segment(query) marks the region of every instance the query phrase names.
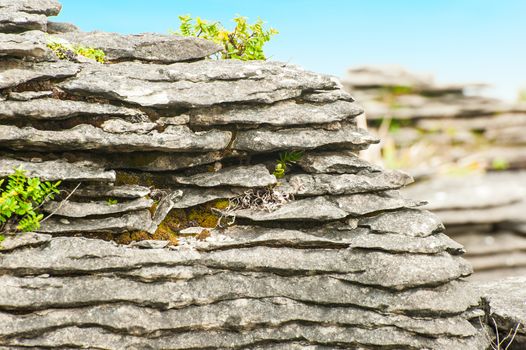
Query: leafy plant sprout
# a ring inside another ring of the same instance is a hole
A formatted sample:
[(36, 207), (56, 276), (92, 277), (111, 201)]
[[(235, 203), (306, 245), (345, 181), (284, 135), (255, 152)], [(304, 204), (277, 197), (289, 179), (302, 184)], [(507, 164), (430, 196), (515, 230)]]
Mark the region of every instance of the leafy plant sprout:
[(42, 206), (48, 200), (54, 199), (55, 195), (61, 193), (58, 189), (60, 181), (53, 183), (48, 181), (42, 182), (38, 177), (28, 178), (23, 169), (16, 169), (15, 172), (7, 177), (7, 183), (4, 179), (0, 180), (0, 232), (12, 231), (17, 232), (23, 232), (35, 230), (40, 227), (40, 223), (44, 216), (38, 212), (38, 208)]
[(273, 174), (277, 178), (283, 178), (288, 169), (288, 165), (290, 165), (300, 160), (303, 155), (303, 151), (293, 151), (287, 152), (280, 153), (280, 158), (277, 160)]
[(66, 60), (75, 60), (77, 56), (82, 56), (93, 60), (99, 63), (106, 63), (106, 57), (104, 51), (99, 49), (77, 45), (71, 45), (66, 42), (56, 41), (52, 39), (47, 43), (47, 47), (51, 49), (59, 59)]
[(267, 29), (264, 28), (264, 23), (260, 18), (253, 24), (249, 24), (246, 17), (238, 16), (233, 19), (236, 24), (235, 28), (231, 31), (227, 30), (220, 22), (215, 22), (211, 23), (198, 17), (194, 19), (189, 15), (179, 16), (180, 24), (179, 31), (175, 34), (198, 37), (212, 41), (223, 46), (224, 51), (214, 57), (220, 59), (257, 60), (266, 60), (266, 57), (263, 50), (264, 45), (279, 32), (273, 28)]

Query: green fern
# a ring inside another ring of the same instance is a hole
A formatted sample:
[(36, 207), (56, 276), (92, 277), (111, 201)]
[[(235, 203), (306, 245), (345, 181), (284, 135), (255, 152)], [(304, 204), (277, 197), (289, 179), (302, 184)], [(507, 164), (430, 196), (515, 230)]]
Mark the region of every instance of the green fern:
[(216, 58), (228, 59), (251, 60), (265, 60), (266, 58), (263, 49), (264, 46), (278, 31), (272, 28), (268, 29), (264, 29), (264, 23), (260, 18), (253, 24), (249, 24), (246, 17), (238, 16), (233, 19), (236, 25), (232, 31), (227, 30), (220, 22), (215, 22), (211, 23), (198, 17), (194, 21), (190, 15), (179, 16), (180, 24), (178, 34), (185, 36), (194, 36), (213, 41), (218, 44), (222, 45), (224, 49), (222, 53), (216, 56)]
[(54, 198), (60, 192), (58, 188), (60, 181), (54, 183), (48, 182), (43, 182), (38, 178), (28, 178), (23, 170), (17, 168), (14, 173), (7, 178), (7, 184), (3, 178), (0, 182), (0, 231), (14, 227), (14, 230), (23, 232), (35, 230), (39, 228), (43, 215), (36, 212), (39, 206), (46, 201)]

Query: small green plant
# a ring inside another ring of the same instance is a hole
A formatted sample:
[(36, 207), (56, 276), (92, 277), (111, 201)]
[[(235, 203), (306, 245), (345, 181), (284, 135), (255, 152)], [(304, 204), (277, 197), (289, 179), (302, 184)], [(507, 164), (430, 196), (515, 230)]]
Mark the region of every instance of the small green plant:
[(491, 164), (491, 168), (494, 170), (501, 171), (509, 169), (510, 165), (508, 161), (506, 159), (502, 158), (494, 158)]
[(216, 58), (228, 59), (251, 60), (265, 60), (266, 57), (263, 51), (264, 46), (278, 31), (272, 28), (265, 30), (263, 21), (259, 19), (253, 24), (249, 24), (246, 17), (238, 16), (233, 19), (236, 24), (234, 30), (229, 31), (219, 22), (215, 22), (211, 23), (198, 17), (194, 20), (189, 14), (183, 16), (179, 16), (180, 24), (179, 32), (175, 33), (185, 36), (191, 36), (200, 37), (214, 42), (223, 46), (225, 50)]
[(37, 212), (38, 208), (46, 201), (54, 198), (59, 192), (58, 188), (60, 181), (54, 183), (48, 182), (43, 182), (38, 178), (28, 178), (23, 170), (17, 168), (14, 173), (7, 178), (7, 184), (4, 179), (0, 180), (0, 232), (7, 230), (11, 230), (24, 232), (38, 229), (43, 216)]
[(292, 151), (290, 152), (286, 152), (280, 153), (280, 158), (277, 160), (273, 174), (277, 178), (283, 178), (285, 174), (288, 169), (288, 165), (290, 165), (300, 160), (303, 155), (303, 151)]
[(110, 199), (107, 200), (107, 204), (110, 206), (114, 205), (118, 203), (118, 200), (110, 198)]
[(106, 59), (104, 51), (99, 49), (77, 45), (75, 46), (60, 42), (54, 41), (49, 41), (46, 46), (51, 49), (59, 59), (66, 60), (73, 60), (79, 55), (96, 61), (100, 63), (105, 63)]

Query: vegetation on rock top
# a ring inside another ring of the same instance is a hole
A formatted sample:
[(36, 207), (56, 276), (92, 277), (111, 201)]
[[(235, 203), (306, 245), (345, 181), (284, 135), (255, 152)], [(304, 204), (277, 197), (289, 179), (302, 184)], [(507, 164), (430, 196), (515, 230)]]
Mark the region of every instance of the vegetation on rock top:
[(246, 17), (238, 16), (233, 19), (236, 24), (235, 28), (231, 31), (227, 30), (220, 22), (215, 22), (211, 23), (198, 17), (194, 19), (189, 15), (179, 16), (180, 22), (179, 31), (175, 34), (198, 37), (212, 41), (223, 46), (224, 50), (215, 58), (228, 59), (251, 60), (265, 60), (266, 58), (263, 49), (264, 45), (275, 35), (279, 32), (274, 28), (265, 29), (263, 21), (259, 19), (253, 24), (249, 24)]

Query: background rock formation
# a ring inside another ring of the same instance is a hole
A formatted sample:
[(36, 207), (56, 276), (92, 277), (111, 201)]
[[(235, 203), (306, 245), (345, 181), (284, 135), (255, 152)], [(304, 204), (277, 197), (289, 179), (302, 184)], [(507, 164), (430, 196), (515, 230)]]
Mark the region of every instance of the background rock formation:
[(447, 227), (447, 234), (464, 245), (467, 251), (466, 256), (476, 271), (472, 278), (484, 280), (500, 279), (504, 276), (522, 276), (526, 274), (526, 219), (524, 215), (526, 207), (526, 140), (523, 134), (523, 128), (526, 124), (526, 106), (522, 103), (509, 103), (476, 95), (481, 84), (441, 85), (433, 82), (432, 77), (411, 73), (396, 67), (359, 67), (350, 69), (343, 83), (364, 106), (371, 131), (382, 138), (382, 144), (373, 146), (366, 155), (369, 159), (391, 167), (405, 169), (417, 179), (417, 184), (409, 187), (405, 192), (409, 197), (429, 201), (428, 209), (436, 213)]
[[(404, 173), (383, 170), (358, 158), (355, 153), (378, 141), (356, 125), (355, 118), (363, 112), (335, 80), (285, 63), (204, 60), (217, 48), (201, 40), (157, 35), (126, 36), (91, 33), (55, 34), (61, 37), (105, 48), (111, 63), (60, 61), (45, 47), (46, 15), (55, 15), (60, 7), (55, 1), (1, 1), (0, 68), (1, 103), (0, 118), (1, 175), (5, 176), (18, 166), (43, 179), (62, 179), (67, 202), (48, 203), (43, 209), (54, 215), (43, 222), (39, 233), (7, 236), (0, 251), (0, 346), (7, 348), (192, 349), (314, 349), (382, 348), (485, 349), (490, 339), (481, 331), (479, 297), (463, 279), (471, 274), (471, 266), (460, 257), (464, 249), (442, 233), (444, 228), (437, 216), (419, 208), (422, 202), (403, 198), (397, 190), (412, 180)], [(305, 151), (305, 155), (280, 180), (271, 174), (280, 151)], [(52, 32), (75, 30), (65, 24)], [(235, 216), (236, 225), (222, 227)]]

